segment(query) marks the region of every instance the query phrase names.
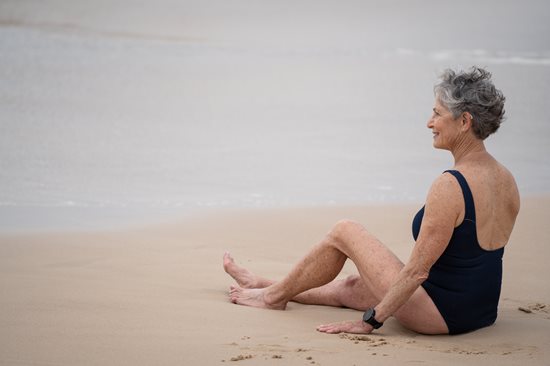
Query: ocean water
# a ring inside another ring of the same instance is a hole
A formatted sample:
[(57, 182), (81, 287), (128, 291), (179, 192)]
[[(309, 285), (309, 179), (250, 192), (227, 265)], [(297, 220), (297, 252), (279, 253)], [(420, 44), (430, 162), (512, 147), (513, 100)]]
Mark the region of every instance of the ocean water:
[(550, 121), (546, 109), (550, 87), (550, 7), (545, 1), (463, 2), (458, 10), (454, 2), (436, 1), (413, 2), (325, 1), (270, 2), (264, 1), (163, 1), (152, 3), (126, 0), (89, 3), (59, 0), (39, 2), (3, 1), (0, 5), (0, 231), (58, 229), (84, 229), (157, 220), (191, 214), (205, 209), (422, 202), (433, 179), (453, 163), (449, 152), (433, 150), (431, 133), (425, 126), (433, 105), (433, 87), (442, 69), (484, 66), (492, 72), (495, 83), (507, 97), (507, 119), (498, 132), (487, 140), (488, 149), (515, 174), (523, 196), (550, 193)]

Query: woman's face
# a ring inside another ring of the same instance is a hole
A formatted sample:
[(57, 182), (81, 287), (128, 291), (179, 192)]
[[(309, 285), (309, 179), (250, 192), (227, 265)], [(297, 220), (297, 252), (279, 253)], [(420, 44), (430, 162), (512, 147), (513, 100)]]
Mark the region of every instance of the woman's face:
[(461, 123), (460, 122), (460, 116), (455, 119), (450, 111), (437, 99), (436, 97), (432, 115), (428, 121), (427, 127), (431, 129), (433, 134), (433, 145), (435, 148), (451, 150), (455, 144), (460, 134)]

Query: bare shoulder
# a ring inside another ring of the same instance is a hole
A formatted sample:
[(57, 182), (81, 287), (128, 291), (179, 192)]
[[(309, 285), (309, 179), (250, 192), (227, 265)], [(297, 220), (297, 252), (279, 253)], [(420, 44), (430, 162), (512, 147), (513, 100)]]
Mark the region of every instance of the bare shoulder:
[(457, 222), (463, 214), (463, 209), (464, 205), (460, 186), (454, 177), (450, 174), (442, 174), (434, 180), (430, 188), (426, 202), (424, 214), (418, 238), (411, 257), (410, 263), (418, 263), (422, 268), (429, 269), (441, 255), (447, 246)]
[(520, 200), (519, 191), (514, 176), (506, 167), (491, 156), (489, 155), (486, 159), (481, 159), (472, 164), (465, 164), (460, 167), (460, 171), (464, 174), (473, 193), (476, 206), (491, 206), (490, 212), (497, 212), (503, 209), (511, 211), (519, 211)]
[(430, 188), (426, 202), (426, 209), (425, 215), (433, 217), (439, 220), (443, 219), (454, 224), (460, 220), (464, 213), (464, 202), (460, 186), (455, 177), (450, 174), (442, 174), (435, 179)]
[(443, 173), (438, 176), (433, 182), (430, 188), (430, 194), (433, 193), (443, 194), (448, 193), (452, 193), (452, 191), (458, 191), (459, 185), (453, 175), (449, 173)]
[(432, 184), (429, 191), (428, 196), (428, 201), (432, 200), (449, 199), (453, 200), (454, 199), (462, 197), (461, 193), (461, 189), (459, 184), (455, 177), (449, 173), (444, 173), (437, 177)]
[(502, 164), (497, 162), (497, 167), (496, 180), (501, 183), (496, 185), (498, 188), (498, 192), (501, 196), (500, 199), (508, 203), (508, 208), (512, 211), (519, 212), (520, 204), (520, 199), (519, 190), (515, 179), (512, 173)]
[(512, 174), (505, 166), (493, 159), (488, 159), (481, 163), (462, 166), (461, 170), (464, 174), (469, 184), (474, 198), (476, 213), (476, 220), (478, 241), (482, 248), (489, 250), (500, 248), (508, 242), (520, 208), (520, 197), (516, 182)]

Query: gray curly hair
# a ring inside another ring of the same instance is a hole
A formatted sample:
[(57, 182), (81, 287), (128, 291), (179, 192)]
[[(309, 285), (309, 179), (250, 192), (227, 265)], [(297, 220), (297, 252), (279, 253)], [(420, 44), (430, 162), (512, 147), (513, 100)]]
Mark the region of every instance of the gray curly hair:
[(491, 80), (491, 74), (482, 68), (474, 66), (467, 71), (461, 71), (457, 73), (449, 69), (445, 70), (440, 77), (441, 82), (434, 87), (434, 93), (441, 103), (447, 107), (452, 114), (454, 118), (458, 118), (461, 113), (467, 112), (471, 114), (473, 130), (476, 136), (484, 141), (488, 136), (497, 131), (504, 118), (504, 106), (505, 98), (501, 91), (496, 88)]

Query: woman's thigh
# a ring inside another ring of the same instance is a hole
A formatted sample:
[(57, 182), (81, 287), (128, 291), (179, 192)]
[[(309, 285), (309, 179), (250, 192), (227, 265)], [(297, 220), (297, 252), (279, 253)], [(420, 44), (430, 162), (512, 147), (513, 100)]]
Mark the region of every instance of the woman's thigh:
[[(380, 302), (391, 286), (404, 266), (397, 256), (360, 224), (346, 220), (337, 224), (331, 233), (334, 237), (336, 244), (356, 265), (363, 283), (357, 283), (359, 292), (362, 286), (366, 287), (370, 296), (373, 296), (376, 303)], [(409, 299), (393, 316), (406, 327), (417, 332), (429, 334), (437, 334), (448, 333), (447, 327), (444, 320), (433, 302), (425, 290), (420, 286)], [(366, 307), (372, 306), (373, 299), (364, 298)]]

